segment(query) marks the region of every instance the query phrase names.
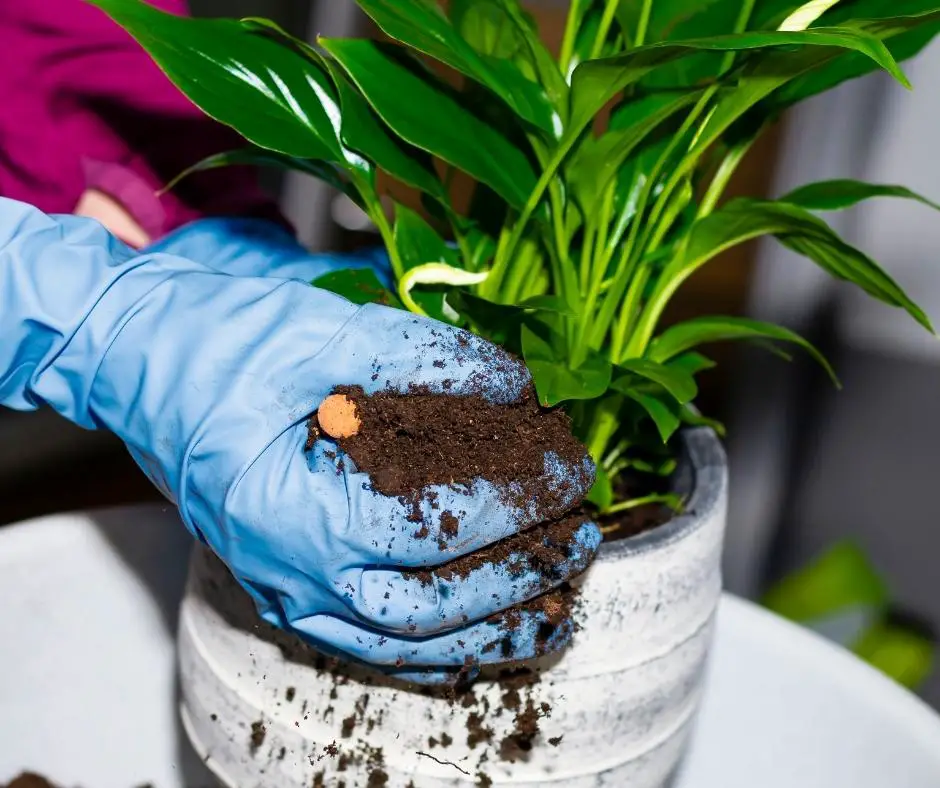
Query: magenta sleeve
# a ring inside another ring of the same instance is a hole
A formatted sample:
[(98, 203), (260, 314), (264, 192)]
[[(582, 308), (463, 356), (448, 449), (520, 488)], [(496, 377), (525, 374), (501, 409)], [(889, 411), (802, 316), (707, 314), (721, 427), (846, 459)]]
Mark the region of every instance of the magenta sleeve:
[[(203, 157), (246, 144), (234, 131), (208, 118), (175, 88), (144, 51), (125, 31), (98, 9), (81, 0), (5, 0), (0, 3), (0, 38), (6, 50), (0, 79), (0, 195), (32, 204), (47, 213), (71, 213), (84, 190), (95, 187), (121, 202), (154, 240), (193, 219), (209, 216), (251, 216), (284, 222), (274, 202), (260, 190), (254, 169), (240, 167), (204, 172), (188, 178), (169, 194), (158, 197), (155, 193), (178, 173)], [(152, 5), (175, 14), (188, 13), (185, 0), (148, 0)]]

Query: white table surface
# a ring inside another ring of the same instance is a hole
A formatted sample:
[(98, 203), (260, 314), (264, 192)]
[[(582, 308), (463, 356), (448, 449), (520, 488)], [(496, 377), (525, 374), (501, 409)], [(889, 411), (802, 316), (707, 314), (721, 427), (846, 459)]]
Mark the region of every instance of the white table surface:
[[(155, 788), (205, 788), (208, 776), (183, 739), (176, 717), (173, 637), (190, 539), (169, 508), (144, 507), (99, 513), (56, 516), (0, 529), (0, 784), (29, 767), (69, 788), (133, 788), (148, 782)], [(676, 788), (937, 788), (940, 784), (940, 718), (924, 704), (841, 649), (746, 602), (726, 595), (722, 601), (706, 697), (693, 747)]]

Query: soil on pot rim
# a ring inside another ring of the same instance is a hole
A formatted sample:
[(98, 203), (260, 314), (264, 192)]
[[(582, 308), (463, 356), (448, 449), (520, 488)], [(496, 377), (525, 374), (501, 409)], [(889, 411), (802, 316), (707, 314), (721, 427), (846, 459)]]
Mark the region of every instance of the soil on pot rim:
[(31, 772), (23, 772), (6, 785), (0, 788), (57, 788), (55, 785), (39, 775)]
[[(597, 521), (602, 531), (604, 540), (610, 542), (629, 538), (654, 529), (669, 522), (676, 516), (676, 512), (665, 503), (647, 503), (607, 516), (600, 517)], [(615, 500), (624, 501), (670, 491), (672, 479), (668, 477), (626, 472), (618, 479), (615, 489)]]

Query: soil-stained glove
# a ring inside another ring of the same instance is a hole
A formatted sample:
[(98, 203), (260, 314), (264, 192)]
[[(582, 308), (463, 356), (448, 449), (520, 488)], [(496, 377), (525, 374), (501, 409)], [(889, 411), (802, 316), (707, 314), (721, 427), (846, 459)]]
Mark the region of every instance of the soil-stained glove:
[[(511, 403), (523, 396), (530, 380), (522, 366), (476, 336), (376, 304), (361, 307), (297, 280), (276, 278), (279, 258), (300, 266), (298, 247), (284, 256), (261, 254), (253, 271), (251, 246), (238, 249), (231, 233), (192, 235), (205, 262), (157, 251), (136, 254), (91, 220), (45, 215), (24, 204), (0, 198), (0, 403), (25, 410), (45, 403), (84, 427), (110, 429), (122, 438), (146, 474), (178, 506), (186, 525), (221, 557), (270, 623), (296, 631), (326, 653), (340, 653), (410, 677), (434, 682), (465, 665), (527, 658), (562, 646), (571, 635), (570, 621), (553, 619), (550, 605), (496, 614), (568, 579), (589, 564), (601, 538), (593, 523), (577, 525), (566, 542), (564, 560), (545, 573), (510, 551), (498, 561), (448, 578), (419, 576), (412, 571), (471, 553), (571, 507), (584, 495), (593, 475), (588, 459), (573, 463), (547, 453), (542, 476), (523, 489), (555, 503), (548, 508), (523, 500), (520, 487), (477, 480), (467, 489), (438, 486), (417, 513), (410, 503), (376, 493), (348, 457), (321, 439), (307, 451), (307, 419), (337, 384), (359, 385), (365, 392), (406, 391), (414, 384), (442, 394), (479, 394), (494, 403)], [(441, 550), (444, 513), (458, 513), (460, 538)], [(283, 275), (310, 278), (321, 273), (311, 258), (311, 272), (281, 268)], [(167, 248), (185, 249), (185, 232), (168, 241)], [(226, 275), (225, 248), (239, 265)]]

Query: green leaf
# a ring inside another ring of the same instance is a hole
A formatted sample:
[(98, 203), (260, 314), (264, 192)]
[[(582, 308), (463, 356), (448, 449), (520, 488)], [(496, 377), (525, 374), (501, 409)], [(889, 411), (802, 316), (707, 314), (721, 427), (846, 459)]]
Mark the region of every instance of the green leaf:
[[(495, 0), (514, 24), (523, 45), (524, 51), (517, 59), (517, 61), (525, 56), (531, 66), (534, 78), (539, 82), (546, 92), (555, 109), (567, 110), (568, 86), (554, 58), (539, 36), (538, 30), (533, 20), (522, 8), (517, 0)], [(556, 137), (561, 133), (560, 123), (553, 128)]]
[(916, 632), (882, 622), (870, 627), (852, 649), (856, 655), (903, 686), (913, 691), (920, 688), (932, 672), (935, 659), (936, 646), (931, 640)]
[[(876, 4), (882, 8), (882, 14), (866, 11), (864, 7), (869, 4), (845, 3), (845, 11), (851, 10), (855, 17), (866, 16), (871, 17), (861, 23), (850, 19), (841, 24), (863, 28), (884, 41), (888, 50), (896, 61), (903, 61), (919, 53), (940, 31), (940, 14), (936, 2), (920, 3), (916, 0), (904, 1), (903, 10), (910, 11), (911, 16), (895, 16), (901, 4), (895, 2), (889, 10), (883, 1)], [(829, 90), (844, 82), (870, 73), (877, 69), (871, 60), (855, 53), (844, 53), (823, 67), (817, 68), (796, 79), (772, 97), (770, 104), (776, 112), (812, 96)], [(918, 5), (930, 8), (926, 13), (918, 13)], [(842, 3), (833, 10), (842, 8)], [(823, 17), (828, 21), (830, 14)]]
[(426, 263), (437, 262), (459, 267), (459, 258), (457, 254), (420, 214), (401, 204), (395, 204), (395, 222), (393, 236), (395, 244), (406, 270)]
[[(428, 0), (356, 0), (358, 4), (387, 35), (450, 66), (489, 88), (507, 103), (517, 115), (548, 134), (554, 135), (556, 125), (553, 108), (541, 86), (525, 78), (512, 61), (478, 53), (472, 46), (459, 35), (438, 5)], [(405, 97), (421, 106), (416, 97), (406, 93), (398, 93), (390, 98), (400, 101)]]
[(347, 146), (365, 156), (383, 170), (404, 183), (433, 197), (443, 204), (450, 204), (445, 187), (434, 171), (430, 157), (423, 151), (404, 143), (389, 134), (364, 98), (358, 93), (339, 69), (333, 66), (333, 78), (339, 92), (343, 115), (341, 133), (343, 140)]
[(667, 366), (679, 369), (690, 375), (695, 375), (702, 371), (716, 367), (715, 362), (701, 354), (694, 352), (687, 352), (669, 359), (665, 362)]
[(576, 314), (562, 297), (553, 295), (544, 294), (532, 296), (523, 300), (519, 304), (520, 307), (536, 311), (549, 312), (562, 315), (573, 316)]
[(799, 187), (780, 198), (781, 202), (791, 203), (811, 211), (832, 211), (848, 208), (868, 199), (878, 197), (895, 197), (913, 200), (940, 211), (940, 205), (902, 186), (875, 184), (846, 179), (819, 182)]
[(315, 279), (311, 284), (315, 287), (335, 293), (347, 299), (355, 304), (378, 303), (399, 308), (403, 308), (401, 302), (389, 291), (385, 288), (371, 269), (363, 268), (332, 271)]
[(805, 567), (781, 580), (767, 592), (762, 601), (770, 610), (797, 623), (808, 623), (854, 607), (863, 607), (884, 612), (889, 601), (887, 587), (865, 553), (853, 542), (840, 542)]
[(523, 45), (514, 22), (496, 0), (451, 0), (449, 7), (450, 18), (459, 35), (479, 53), (499, 58), (513, 58)]
[(583, 143), (568, 165), (570, 187), (584, 214), (589, 215), (594, 212), (598, 200), (612, 179), (620, 173), (627, 158), (657, 127), (679, 111), (698, 100), (702, 92), (697, 90), (678, 94), (668, 93), (656, 93), (620, 105), (612, 114), (609, 130), (598, 139), (590, 138)]
[(550, 407), (566, 400), (596, 399), (608, 389), (611, 379), (611, 364), (600, 356), (592, 355), (577, 369), (572, 369), (567, 365), (563, 338), (554, 331), (545, 331), (549, 327), (539, 324), (543, 330), (539, 334), (527, 323), (521, 327), (521, 338), (523, 355), (532, 377), (540, 403), (544, 406)]
[(464, 109), (441, 84), (405, 65), (400, 56), (393, 56), (394, 49), (366, 40), (324, 40), (320, 42), (339, 62), (384, 122), (405, 141), (439, 157), (488, 185), (515, 207), (522, 207), (535, 185), (536, 176), (525, 155), (494, 130)]
[(822, 354), (809, 342), (793, 331), (773, 324), (741, 317), (706, 316), (692, 319), (669, 327), (652, 343), (648, 355), (650, 359), (663, 363), (701, 344), (718, 341), (745, 339), (766, 339), (796, 344), (807, 352), (821, 364), (838, 387), (839, 382), (834, 370)]
[(626, 87), (638, 81), (658, 67), (697, 52), (708, 51), (737, 51), (775, 47), (817, 47), (827, 49), (847, 49), (863, 53), (905, 85), (909, 84), (887, 49), (878, 38), (862, 30), (844, 28), (834, 29), (818, 29), (790, 32), (774, 31), (759, 31), (653, 44), (613, 57), (584, 62), (576, 68), (572, 81), (572, 95), (571, 126), (576, 130), (582, 129), (604, 105)]
[(679, 413), (679, 406), (671, 396), (662, 392), (652, 392), (624, 386), (623, 393), (639, 405), (653, 421), (663, 442), (666, 443), (680, 426), (681, 420)]
[(347, 180), (343, 178), (336, 165), (330, 162), (301, 158), (279, 153), (261, 148), (250, 147), (215, 154), (204, 159), (191, 166), (173, 178), (161, 191), (165, 192), (169, 191), (185, 178), (197, 172), (228, 166), (266, 166), (281, 170), (300, 171), (322, 180), (347, 195), (361, 205), (361, 198), (355, 187)]
[(147, 51), (175, 85), (211, 117), (234, 128), (253, 144), (289, 155), (315, 159), (341, 161), (345, 158), (334, 122), (340, 115), (329, 79), (321, 69), (294, 50), (253, 31), (252, 27), (231, 19), (209, 19), (178, 16), (162, 12), (139, 0), (90, 0), (130, 33)]
[(653, 329), (670, 297), (689, 276), (718, 254), (740, 243), (765, 235), (775, 235), (783, 244), (808, 257), (833, 276), (853, 283), (875, 298), (887, 304), (903, 308), (919, 323), (929, 330), (933, 330), (926, 315), (878, 264), (862, 252), (847, 244), (823, 221), (801, 207), (787, 203), (740, 198), (729, 202), (719, 210), (700, 220), (693, 226), (680, 253), (666, 266), (639, 322), (635, 335), (641, 347), (651, 338)]
[(615, 366), (615, 371), (625, 370), (631, 376), (636, 376), (653, 382), (660, 386), (672, 396), (680, 404), (691, 401), (697, 394), (697, 387), (693, 377), (680, 369), (672, 368), (648, 359), (627, 359)]

